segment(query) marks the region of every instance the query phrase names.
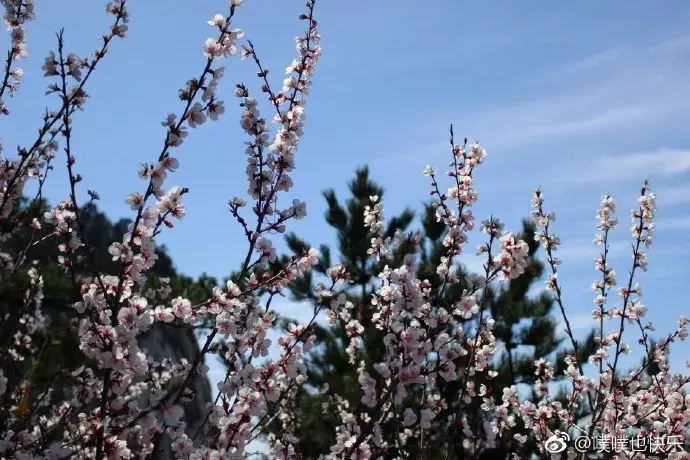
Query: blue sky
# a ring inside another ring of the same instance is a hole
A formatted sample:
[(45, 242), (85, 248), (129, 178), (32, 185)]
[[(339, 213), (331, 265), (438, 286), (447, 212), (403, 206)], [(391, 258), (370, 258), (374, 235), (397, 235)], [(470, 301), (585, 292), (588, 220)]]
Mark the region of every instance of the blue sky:
[[(384, 201), (389, 215), (427, 199), (427, 182), (420, 172), (428, 162), (441, 168), (448, 162), (447, 125), (454, 123), (457, 136), (481, 141), (490, 153), (476, 183), (481, 197), (474, 214), (481, 220), (492, 214), (502, 217), (508, 228), (519, 229), (519, 220), (527, 215), (533, 186), (542, 185), (549, 208), (557, 212), (556, 230), (564, 240), (562, 276), (567, 306), (577, 327), (584, 333), (592, 307), (590, 285), (596, 275), (592, 261), (598, 252), (591, 244), (599, 195), (610, 192), (618, 200), (621, 225), (615, 236), (613, 260), (621, 280), (630, 263), (628, 214), (643, 179), (649, 177), (659, 200), (658, 231), (649, 256), (650, 271), (641, 277), (650, 317), (664, 333), (674, 328), (677, 315), (690, 312), (682, 289), (690, 273), (688, 266), (690, 219), (690, 59), (690, 4), (677, 0), (662, 2), (508, 2), (319, 0), (316, 11), (323, 37), (323, 54), (307, 108), (306, 134), (301, 143), (292, 196), (307, 200), (309, 217), (290, 227), (313, 244), (334, 243), (334, 237), (322, 217), (326, 205), (319, 192), (330, 186), (343, 193), (357, 165), (370, 164), (374, 178), (387, 189)], [(135, 173), (139, 162), (156, 159), (166, 131), (159, 124), (168, 112), (182, 110), (176, 91), (203, 68), (202, 44), (214, 31), (205, 22), (226, 7), (223, 0), (197, 2), (150, 0), (131, 4), (130, 38), (116, 42), (89, 84), (86, 113), (76, 115), (73, 145), (78, 171), (85, 177), (81, 192), (94, 187), (102, 196), (101, 206), (113, 219), (131, 215), (123, 199), (128, 192), (145, 189)], [(186, 220), (160, 239), (167, 245), (179, 270), (195, 276), (205, 271), (220, 278), (238, 266), (245, 243), (240, 230), (227, 211), (227, 199), (245, 192), (243, 138), (233, 91), (234, 84), (243, 81), (258, 94), (259, 86), (252, 63), (231, 58), (219, 92), (228, 109), (219, 121), (193, 130), (181, 149), (174, 152), (182, 165), (168, 183), (189, 187)], [(110, 19), (103, 13), (105, 2), (90, 0), (37, 1), (38, 20), (29, 25), (29, 60), (22, 62), (26, 79), (16, 98), (7, 102), (14, 116), (3, 119), (3, 139), (8, 150), (32, 142), (42, 109), (53, 102), (42, 94), (48, 81), (41, 77), (40, 66), (49, 49), (55, 49), (54, 31), (65, 25), (67, 49), (82, 55), (92, 51)], [(292, 37), (303, 30), (296, 18), (303, 1), (247, 0), (234, 21), (255, 44), (275, 83), (295, 55)], [(61, 167), (48, 182), (47, 194), (53, 202), (67, 197), (67, 175)], [(673, 363), (686, 361), (679, 353), (684, 344), (676, 347)], [(284, 301), (280, 309), (302, 313)], [(467, 257), (463, 262), (474, 267), (477, 262)]]

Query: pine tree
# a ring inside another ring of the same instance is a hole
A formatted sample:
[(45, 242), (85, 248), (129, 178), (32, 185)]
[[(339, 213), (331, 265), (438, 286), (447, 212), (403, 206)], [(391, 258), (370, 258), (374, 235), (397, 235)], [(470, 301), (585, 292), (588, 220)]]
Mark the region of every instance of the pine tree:
[[(510, 282), (507, 287), (488, 287), (485, 308), (496, 322), (494, 334), (505, 350), (491, 366), (499, 376), (486, 384), (491, 394), (500, 404), (503, 388), (516, 384), (532, 385), (535, 381), (533, 361), (557, 355), (562, 358), (566, 351), (560, 348), (561, 340), (557, 338), (558, 323), (552, 315), (554, 300), (545, 292), (535, 297), (529, 295), (530, 288), (542, 277), (544, 265), (537, 257), (538, 244), (534, 239), (534, 226), (527, 219), (523, 223), (522, 237), (529, 245), (529, 264), (524, 274)], [(326, 270), (334, 263), (343, 263), (351, 275), (352, 284), (343, 291), (353, 306), (351, 313), (364, 327), (364, 344), (357, 358), (368, 365), (379, 360), (383, 351), (382, 337), (369, 321), (374, 310), (370, 302), (374, 287), (372, 282), (383, 266), (373, 263), (367, 252), (371, 239), (364, 225), (364, 207), (371, 203), (370, 195), (382, 196), (385, 190), (370, 179), (368, 169), (364, 167), (357, 170), (349, 186), (350, 196), (342, 206), (332, 189), (323, 193), (327, 203), (326, 222), (336, 231), (339, 261), (332, 261), (328, 246), (320, 246), (322, 257), (316, 269), (317, 276), (326, 274)], [(305, 458), (316, 458), (319, 454), (326, 453), (334, 438), (334, 431), (339, 422), (336, 414), (323, 413), (321, 406), (327, 398), (319, 393), (325, 387), (349, 401), (351, 409), (359, 407), (361, 397), (356, 373), (352, 369), (346, 349), (348, 340), (342, 325), (332, 327), (315, 326), (318, 346), (310, 355), (309, 383), (313, 391), (303, 390), (294, 409), (296, 418), (296, 435), (300, 440), (300, 453)], [(434, 207), (426, 203), (421, 216), (421, 230), (418, 234), (419, 279), (428, 279), (438, 292), (437, 304), (448, 308), (461, 298), (463, 289), (469, 288), (468, 271), (461, 265), (457, 271), (460, 282), (449, 284), (441, 292), (442, 280), (435, 270), (445, 252), (442, 241), (446, 230), (444, 224), (436, 220)], [(457, 401), (461, 382), (445, 383), (438, 378), (442, 397), (448, 404), (447, 416), (456, 413), (468, 423), (473, 431), (481, 433), (487, 420), (478, 403), (468, 406)], [(424, 455), (426, 459), (444, 458), (448, 439), (452, 444), (457, 430), (465, 428), (459, 423), (450, 427), (448, 433), (428, 433), (430, 439), (438, 438), (441, 442), (427, 443), (428, 448)], [(316, 301), (312, 291), (319, 279), (310, 274), (290, 285), (291, 299), (298, 301)], [(400, 215), (390, 220), (385, 235), (391, 238), (398, 230), (405, 232), (414, 219), (414, 213), (408, 208)], [(497, 448), (485, 453), (485, 458), (505, 458), (515, 443), (497, 440)], [(286, 240), (289, 249), (297, 253), (310, 246), (293, 234), (288, 234)], [(392, 267), (401, 265), (404, 256), (415, 252), (413, 245), (403, 246), (388, 264)], [(580, 349), (582, 356), (594, 349), (593, 335)], [(535, 446), (520, 446), (520, 454), (534, 452)], [(455, 366), (462, 370), (466, 364), (461, 357)], [(458, 456), (462, 457), (462, 446), (452, 446)], [(414, 452), (408, 447), (408, 453), (416, 459), (422, 452)], [(397, 448), (391, 444), (393, 457)], [(556, 375), (563, 375), (559, 366)], [(279, 424), (272, 427), (278, 433)], [(392, 432), (386, 439), (394, 439)], [(422, 394), (412, 396), (421, 399)]]
[[(351, 276), (351, 284), (342, 290), (354, 307), (351, 312), (353, 318), (359, 319), (365, 329), (364, 338), (366, 345), (358, 358), (369, 364), (377, 361), (383, 348), (381, 335), (369, 323), (374, 308), (369, 301), (372, 292), (372, 279), (376, 277), (381, 267), (374, 264), (367, 251), (370, 246), (370, 238), (364, 223), (364, 211), (372, 196), (383, 197), (384, 189), (371, 180), (368, 167), (357, 168), (355, 177), (348, 185), (350, 196), (343, 204), (339, 201), (334, 190), (330, 189), (322, 193), (328, 206), (325, 216), (326, 222), (336, 231), (339, 260), (347, 269)], [(314, 332), (320, 345), (318, 352), (309, 355), (309, 385), (314, 390), (322, 389), (327, 385), (334, 392), (353, 402), (359, 402), (359, 386), (356, 373), (345, 350), (349, 340), (342, 325), (338, 324), (334, 327), (315, 326)], [(302, 439), (301, 452), (305, 458), (316, 458), (319, 453), (327, 452), (334, 438), (333, 434), (338, 420), (330, 416), (322, 416), (321, 405), (326, 399), (318, 393), (303, 390), (300, 395), (298, 409), (300, 426), (296, 435)], [(332, 265), (329, 247), (322, 245), (320, 262), (313, 272), (293, 283), (290, 287), (293, 300), (315, 302), (313, 288), (319, 275), (325, 276), (328, 268)], [(390, 219), (385, 232), (385, 237), (393, 237), (397, 230), (405, 231), (414, 218), (414, 213), (406, 208), (401, 214)], [(287, 244), (292, 252), (299, 253), (309, 246), (291, 233), (285, 236)], [(289, 259), (284, 256), (283, 264)], [(284, 319), (284, 326), (290, 321)]]

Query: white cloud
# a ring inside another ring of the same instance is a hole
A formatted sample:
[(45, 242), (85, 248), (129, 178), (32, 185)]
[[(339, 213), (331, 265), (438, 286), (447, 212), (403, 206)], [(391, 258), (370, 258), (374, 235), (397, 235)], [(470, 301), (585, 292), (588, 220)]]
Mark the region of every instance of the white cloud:
[(672, 218), (662, 219), (658, 220), (655, 224), (658, 231), (673, 230), (686, 230), (690, 229), (690, 217), (678, 217)]
[[(591, 312), (589, 313), (581, 312), (583, 313), (568, 313), (567, 308), (566, 309), (566, 314), (572, 331), (575, 332), (589, 329), (595, 325)], [(560, 312), (557, 314), (558, 322), (557, 329), (565, 332), (566, 325)], [(576, 340), (579, 338), (576, 334)]]
[[(685, 58), (690, 52), (690, 35), (670, 38), (661, 42), (635, 46), (625, 45), (603, 50), (550, 71), (536, 72), (524, 91), (517, 90), (514, 94), (530, 94), (534, 95), (487, 106), (463, 106), (462, 111), (442, 105), (437, 108), (439, 116), (416, 115), (404, 137), (405, 143), (372, 159), (372, 164), (422, 168), (427, 162), (437, 167), (447, 164), (448, 144), (443, 128), (451, 121), (458, 127), (456, 131), (482, 142), (490, 154), (510, 152), (526, 155), (543, 156), (551, 178), (566, 186), (588, 182), (651, 178), (655, 175), (670, 176), (690, 171), (690, 151), (686, 145), (658, 144), (690, 120), (690, 62)], [(632, 142), (651, 143), (649, 152), (635, 151), (631, 154), (605, 155), (624, 152)], [(516, 174), (510, 184), (524, 186), (525, 174)], [(572, 149), (584, 145), (575, 153)], [(568, 177), (565, 172), (576, 171)]]
[(657, 201), (660, 206), (668, 206), (686, 203), (690, 203), (690, 185), (685, 185), (681, 186), (659, 188), (655, 190), (657, 197)]
[(650, 177), (655, 175), (670, 176), (690, 172), (690, 150), (678, 149), (662, 149), (654, 152), (645, 152), (601, 157), (587, 161), (587, 168), (577, 168), (578, 173), (564, 177), (566, 180), (579, 183), (588, 182), (596, 182), (604, 180), (621, 180), (633, 178)]
[(566, 64), (546, 77), (553, 79), (592, 73), (598, 73), (602, 71), (609, 71), (613, 68), (623, 70), (629, 67), (635, 67), (643, 63), (652, 67), (660, 61), (674, 60), (683, 57), (690, 46), (690, 34), (666, 39), (658, 43), (634, 46), (624, 44), (600, 51), (575, 61)]
[[(642, 126), (653, 135), (653, 129), (666, 123), (690, 117), (690, 86), (686, 85), (690, 74), (690, 61), (684, 58), (690, 50), (690, 36), (670, 39), (661, 43), (637, 47), (623, 47), (605, 50), (578, 61), (569, 63), (556, 70), (536, 75), (531, 90), (538, 97), (519, 101), (508, 101), (504, 106), (485, 107), (468, 107), (460, 114), (452, 112), (444, 114), (443, 120), (453, 119), (468, 133), (481, 140), (491, 149), (516, 148), (586, 135), (591, 136), (630, 131)], [(439, 120), (434, 119), (430, 129), (438, 130)]]
[(680, 116), (690, 114), (690, 91), (685, 82), (687, 77), (680, 79), (676, 69), (665, 74), (628, 75), (582, 88), (574, 88), (569, 85), (563, 85), (561, 90), (570, 94), (562, 97), (549, 97), (521, 103), (476, 114), (473, 120), (465, 120), (460, 123), (494, 148), (512, 148), (586, 135), (598, 135), (631, 130), (643, 124), (649, 129), (651, 124), (672, 120)]
[[(581, 239), (565, 240), (554, 254), (558, 258), (565, 264), (588, 263), (593, 264), (595, 259), (601, 254), (602, 247), (593, 244), (593, 238), (589, 240)], [(614, 241), (609, 244), (609, 252), (607, 258), (611, 259), (619, 257), (625, 254), (626, 249), (630, 247), (630, 242)]]
[(620, 46), (598, 52), (585, 58), (568, 63), (546, 77), (548, 79), (553, 79), (566, 77), (585, 72), (590, 72), (594, 70), (611, 64), (627, 54), (630, 49)]

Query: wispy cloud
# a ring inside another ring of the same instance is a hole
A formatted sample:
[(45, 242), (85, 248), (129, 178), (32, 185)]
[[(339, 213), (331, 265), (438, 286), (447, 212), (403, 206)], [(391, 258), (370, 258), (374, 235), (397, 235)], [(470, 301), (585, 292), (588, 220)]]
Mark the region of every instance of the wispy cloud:
[(662, 206), (690, 203), (690, 185), (683, 185), (681, 186), (657, 188), (655, 191), (658, 203)]
[(605, 66), (609, 66), (613, 63), (620, 60), (629, 53), (629, 48), (619, 46), (617, 47), (608, 49), (588, 56), (582, 59), (567, 63), (544, 78), (551, 79), (561, 78), (593, 71)]
[(690, 37), (676, 37), (663, 42), (644, 46), (605, 50), (583, 59), (566, 64), (555, 70), (536, 75), (532, 83), (534, 87), (525, 92), (535, 94), (536, 98), (517, 101), (506, 101), (505, 105), (464, 111), (468, 116), (446, 114), (445, 119), (456, 119), (463, 128), (495, 149), (516, 148), (586, 135), (593, 136), (633, 130), (642, 125), (650, 132), (656, 125), (686, 117), (690, 119), (690, 88), (687, 84), (690, 73), (690, 61), (684, 58), (690, 50)]
[(666, 62), (670, 60), (682, 59), (690, 45), (690, 35), (683, 35), (668, 38), (660, 42), (635, 46), (627, 44), (623, 44), (594, 53), (581, 59), (564, 64), (546, 77), (552, 79), (593, 73), (597, 74), (601, 71), (609, 71), (613, 69), (620, 71), (625, 71), (640, 65), (647, 65), (654, 66), (662, 61)]
[[(569, 323), (571, 328), (573, 332), (578, 331), (583, 331), (592, 328), (595, 324), (591, 313), (582, 312), (580, 313), (575, 313), (567, 314)], [(557, 316), (558, 320), (558, 324), (557, 329), (565, 332), (566, 328), (565, 322), (561, 315)]]
[[(439, 128), (451, 121), (474, 140), (480, 140), (492, 154), (504, 152), (539, 155), (548, 151), (550, 155), (545, 162), (552, 169), (558, 167), (558, 180), (566, 184), (645, 177), (650, 173), (668, 176), (690, 171), (690, 150), (682, 143), (649, 146), (650, 151), (621, 154), (640, 138), (648, 142), (662, 138), (668, 130), (682, 129), (683, 123), (690, 123), (690, 62), (685, 58), (690, 52), (690, 34), (644, 45), (625, 45), (603, 50), (578, 60), (567, 62), (556, 68), (535, 73), (523, 90), (515, 93), (527, 95), (488, 106), (465, 106), (462, 111), (441, 105), (436, 109), (439, 115), (414, 120), (415, 129), (405, 132), (405, 143), (371, 160), (373, 164), (395, 164), (401, 167), (421, 167), (428, 162), (435, 165), (446, 160), (448, 142), (439, 138)], [(582, 144), (584, 138), (589, 146), (577, 152), (577, 163), (564, 167), (560, 155), (572, 154), (575, 146)], [(560, 177), (560, 171), (584, 171), (568, 177)], [(615, 157), (601, 157), (612, 152), (619, 152)]]
[(655, 224), (659, 231), (674, 230), (686, 230), (690, 229), (690, 217), (676, 217), (674, 218), (660, 219)]
[[(578, 263), (588, 263), (592, 264), (596, 258), (601, 254), (602, 247), (593, 244), (593, 240), (577, 239), (576, 240), (564, 241), (562, 246), (553, 254), (565, 263), (571, 264)], [(615, 241), (609, 244), (609, 248), (608, 258), (616, 258), (625, 254), (626, 249), (630, 247), (628, 242)]]
[(651, 177), (655, 175), (670, 176), (690, 172), (690, 150), (678, 149), (662, 149), (658, 151), (606, 156), (588, 161), (587, 169), (579, 168), (576, 173), (566, 176), (566, 180), (577, 183), (590, 182), (596, 182), (604, 180), (620, 180), (643, 177)]

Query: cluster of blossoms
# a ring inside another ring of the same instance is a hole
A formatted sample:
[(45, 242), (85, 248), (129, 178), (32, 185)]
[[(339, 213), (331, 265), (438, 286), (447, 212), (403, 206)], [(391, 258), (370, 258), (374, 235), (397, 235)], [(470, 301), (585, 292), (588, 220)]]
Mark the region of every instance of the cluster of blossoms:
[[(129, 17), (125, 0), (110, 2), (105, 9), (114, 19), (100, 46), (89, 58), (65, 52), (61, 33), (57, 50), (47, 55), (41, 71), (52, 80), (47, 93), (59, 95), (60, 107), (45, 114), (35, 143), (0, 161), (0, 213), (3, 243), (19, 233), (29, 238), (21, 252), (0, 252), (0, 282), (11, 283), (26, 275), (17, 304), (0, 308), (0, 457), (11, 459), (133, 459), (154, 457), (166, 442), (170, 459), (238, 459), (250, 457), (252, 441), (267, 438), (269, 458), (302, 459), (295, 431), (299, 422), (293, 414), (299, 393), (308, 383), (308, 353), (318, 345), (313, 325), (322, 310), (331, 326), (341, 325), (348, 336), (347, 353), (357, 376), (361, 406), (356, 407), (326, 387), (323, 409), (337, 416), (338, 423), (328, 459), (407, 458), (412, 445), (441, 444), (460, 457), (478, 456), (503, 441), (519, 459), (520, 445), (535, 441), (542, 454), (549, 439), (576, 430), (590, 437), (644, 435), (686, 440), (690, 416), (690, 399), (683, 391), (690, 378), (671, 373), (667, 361), (670, 343), (687, 338), (688, 318), (680, 317), (676, 330), (660, 341), (652, 340), (636, 272), (647, 269), (646, 252), (653, 238), (656, 201), (645, 182), (632, 217), (633, 265), (616, 306), (606, 307), (617, 277), (608, 260), (610, 231), (617, 225), (616, 206), (611, 196), (602, 196), (595, 241), (603, 249), (594, 266), (601, 276), (593, 283), (598, 350), (591, 356), (581, 356), (567, 317), (558, 272), (560, 239), (553, 232), (554, 213), (545, 211), (543, 193), (537, 188), (532, 199), (535, 239), (543, 246), (551, 272), (546, 283), (561, 311), (574, 352), (565, 357), (565, 376), (572, 388), (565, 398), (555, 398), (550, 390), (557, 376), (555, 366), (542, 358), (534, 363), (535, 381), (526, 399), (517, 386), (506, 388), (499, 402), (490, 394), (498, 345), (494, 332), (498, 326), (485, 307), (493, 285), (517, 279), (528, 267), (529, 245), (494, 217), (480, 223), (486, 242), (477, 248), (485, 272), (472, 276), (450, 305), (440, 302), (442, 291), (461, 283), (455, 269), (476, 221), (470, 208), (478, 201), (474, 173), (487, 157), (480, 144), (455, 144), (451, 127), (450, 186), (443, 193), (434, 167), (426, 166), (436, 220), (444, 225), (443, 252), (434, 271), (441, 281), (439, 288), (419, 275), (418, 234), (386, 236), (383, 204), (373, 195), (363, 217), (371, 238), (368, 254), (381, 269), (370, 299), (374, 311), (370, 318), (361, 317), (338, 287), (351, 279), (343, 264), (326, 270), (331, 285), (319, 284), (313, 293), (318, 303), (308, 324), (290, 323), (275, 343), (267, 337), (279, 320), (270, 307), (274, 298), (319, 263), (319, 252), (309, 248), (281, 265), (270, 235), (284, 233), (291, 220), (306, 217), (306, 202), (280, 199), (294, 186), (291, 175), (304, 126), (306, 101), (321, 51), (313, 0), (299, 18), (307, 24), (305, 35), (296, 38), (297, 57), (288, 65), (280, 91), (274, 91), (253, 43), (240, 44), (244, 31), (230, 28), (242, 0), (230, 0), (228, 13), (214, 15), (208, 23), (217, 35), (203, 44), (204, 70), (178, 91), (183, 110), (165, 116), (163, 147), (155, 160), (141, 165), (137, 174), (146, 184), (124, 198), (135, 217), (122, 238), (107, 247), (116, 269), (109, 273), (97, 265), (76, 191), (82, 180), (71, 148), (72, 117), (88, 100), (84, 87), (115, 38), (125, 38)], [(217, 62), (238, 52), (254, 63), (267, 106), (275, 113), (270, 122), (261, 116), (260, 103), (243, 83), (234, 87), (241, 111), (240, 126), (247, 136), (247, 198), (233, 197), (228, 204), (248, 243), (239, 276), (213, 288), (211, 296), (200, 304), (174, 294), (168, 278), (149, 279), (158, 259), (155, 237), (185, 217), (185, 187), (166, 185), (181, 163), (170, 152), (209, 120), (216, 121), (226, 110), (216, 93), (226, 69)], [(86, 364), (75, 369), (59, 368), (51, 383), (36, 391), (33, 376), (48, 339), (48, 320), (43, 310), (46, 261), (30, 259), (32, 246), (49, 245), (57, 267), (72, 278), (76, 300), (69, 303), (70, 326)], [(154, 359), (140, 341), (145, 332), (165, 324), (188, 326), (210, 325), (198, 354), (191, 360)], [(64, 150), (70, 187), (69, 197), (38, 217), (16, 206), (30, 180), (38, 181), (36, 204), (60, 146)], [(32, 0), (2, 0), (12, 41), (0, 96), (15, 93), (23, 72), (11, 63), (27, 54), (24, 24), (35, 17)], [(195, 399), (193, 380), (207, 376), (206, 356), (221, 355), (228, 367), (199, 427), (190, 430), (183, 409)], [(638, 341), (645, 357), (642, 367), (620, 376), (620, 357), (633, 349), (622, 337), (631, 328), (641, 333)], [(382, 358), (369, 363), (364, 357), (365, 323), (373, 324), (382, 339)], [(487, 415), (474, 424), (462, 408), (477, 405)], [(268, 425), (277, 419), (283, 434), (266, 434)], [(394, 257), (403, 246), (415, 249), (398, 263)], [(89, 266), (89, 276), (77, 274), (76, 264)], [(689, 458), (686, 453), (674, 450), (667, 458)], [(586, 376), (584, 366), (593, 365), (596, 376)], [(446, 389), (461, 388), (449, 400)], [(621, 451), (617, 458), (630, 458), (634, 453)], [(605, 321), (613, 321), (614, 329), (606, 332)], [(91, 201), (98, 200), (98, 193), (89, 190)]]
[(5, 65), (3, 82), (0, 88), (0, 114), (5, 115), (9, 115), (9, 110), (6, 106), (4, 95), (6, 91), (10, 97), (14, 95), (22, 81), (23, 71), (20, 67), (13, 67), (13, 62), (28, 57), (27, 46), (27, 32), (25, 27), (27, 23), (35, 19), (34, 7), (35, 7), (33, 0), (1, 0), (5, 11), (3, 18), (10, 34), (10, 50)]
[[(564, 359), (567, 365), (565, 373), (573, 388), (564, 400), (555, 399), (549, 391), (549, 385), (554, 379), (554, 366), (546, 361), (537, 362), (535, 373), (537, 380), (532, 390), (537, 399), (520, 401), (518, 387), (505, 388), (502, 404), (495, 413), (499, 416), (492, 422), (495, 431), (501, 435), (512, 432), (515, 440), (521, 443), (530, 435), (534, 435), (543, 452), (549, 441), (571, 433), (571, 437), (582, 436), (589, 444), (565, 446), (557, 451), (574, 458), (582, 454), (586, 458), (593, 454), (591, 439), (610, 437), (627, 440), (646, 437), (669, 441), (663, 450), (664, 458), (685, 459), (689, 454), (684, 450), (690, 419), (690, 397), (685, 395), (684, 388), (690, 381), (690, 377), (671, 373), (667, 361), (669, 345), (676, 340), (683, 341), (687, 336), (688, 319), (684, 316), (679, 319), (676, 330), (658, 342), (653, 342), (648, 332), (655, 330), (651, 322), (643, 323), (647, 308), (641, 303), (642, 289), (636, 281), (637, 268), (646, 269), (646, 256), (641, 247), (648, 247), (652, 240), (656, 201), (646, 182), (641, 189), (638, 208), (632, 211), (631, 230), (633, 241), (632, 265), (626, 287), (619, 288), (620, 305), (606, 309), (610, 291), (616, 284), (616, 274), (608, 262), (610, 232), (617, 225), (616, 204), (609, 195), (602, 196), (599, 209), (596, 214), (598, 231), (593, 242), (602, 248), (601, 254), (595, 261), (595, 268), (602, 276), (591, 285), (595, 292), (593, 316), (598, 326), (596, 341), (599, 347), (593, 355), (583, 357), (599, 371), (594, 378), (584, 374), (584, 363), (563, 306), (562, 289), (558, 281), (557, 267), (561, 262), (553, 255), (560, 244), (559, 238), (550, 229), (556, 215), (544, 211), (542, 190), (535, 190), (532, 202), (534, 220), (539, 230), (535, 237), (544, 245), (552, 272), (547, 283), (562, 311), (567, 333), (575, 352)], [(619, 376), (620, 356), (631, 353), (631, 346), (622, 340), (627, 325), (640, 332), (638, 340), (644, 357), (642, 366)], [(641, 452), (633, 443), (627, 442), (616, 446), (611, 458), (637, 458)], [(613, 330), (606, 332), (605, 319), (614, 322)], [(650, 367), (656, 367), (658, 372), (649, 372)]]
[[(295, 199), (286, 209), (277, 209), (278, 195), (292, 186), (290, 176), (303, 124), (303, 108), (320, 50), (312, 3), (307, 4), (309, 14), (300, 16), (310, 24), (306, 35), (297, 39), (298, 60), (291, 63), (283, 91), (270, 99), (278, 114), (274, 122), (279, 126), (272, 142), (269, 127), (262, 126), (257, 144), (258, 176), (267, 177), (255, 198), (256, 227), (252, 232), (238, 213), (245, 201), (233, 199), (235, 214), (246, 227), (250, 249), (240, 278), (246, 290), (229, 280), (224, 289), (214, 288), (213, 297), (198, 306), (183, 297), (170, 298), (171, 286), (159, 279), (160, 288), (145, 290), (147, 275), (158, 259), (154, 237), (186, 215), (182, 199), (189, 189), (176, 186), (164, 188), (167, 177), (179, 167), (179, 161), (170, 154), (170, 149), (181, 146), (189, 131), (225, 113), (223, 103), (215, 95), (225, 68), (213, 64), (219, 59), (235, 54), (242, 30), (230, 28), (231, 21), (242, 1), (232, 0), (228, 15), (215, 15), (209, 24), (218, 30), (218, 37), (209, 39), (204, 46), (205, 68), (199, 77), (188, 81), (178, 94), (185, 105), (181, 115), (170, 114), (162, 124), (167, 130), (164, 147), (155, 162), (142, 164), (138, 176), (147, 183), (144, 191), (127, 194), (126, 201), (136, 216), (121, 240), (113, 242), (107, 251), (121, 268), (118, 273), (104, 274), (95, 263), (75, 190), (82, 179), (74, 170), (76, 160), (71, 151), (72, 114), (86, 102), (85, 84), (98, 61), (105, 56), (112, 38), (126, 36), (128, 17), (125, 1), (110, 2), (105, 9), (116, 18), (109, 33), (102, 37), (103, 45), (90, 59), (64, 53), (61, 33), (58, 52), (50, 52), (42, 67), (44, 76), (56, 79), (47, 92), (60, 94), (63, 106), (46, 114), (39, 138), (30, 149), (20, 150), (20, 159), (2, 160), (2, 217), (10, 217), (28, 179), (37, 178), (42, 187), (62, 135), (72, 192), (69, 198), (45, 213), (41, 221), (22, 222), (21, 215), (13, 215), (14, 232), (27, 228), (46, 231), (44, 236), (32, 238), (29, 246), (48, 242), (56, 245), (58, 266), (72, 274), (80, 299), (72, 305), (80, 350), (97, 366), (60, 373), (60, 378), (69, 380), (68, 401), (51, 400), (50, 392), (40, 395), (35, 407), (49, 407), (48, 412), (31, 409), (31, 377), (19, 381), (0, 375), (3, 417), (0, 453), (3, 458), (142, 458), (155, 450), (164, 436), (172, 439), (173, 456), (186, 459), (191, 455), (244, 457), (245, 447), (263, 426), (255, 418), (268, 410), (291, 389), (307, 380), (302, 355), (313, 347), (314, 337), (305, 326), (294, 325), (278, 342), (280, 357), (255, 365), (251, 360), (265, 357), (272, 342), (265, 335), (276, 323), (276, 318), (260, 300), (260, 289), (276, 296), (294, 279), (301, 276), (318, 261), (318, 253), (311, 249), (277, 273), (261, 273), (252, 269), (275, 259), (275, 252), (266, 236), (274, 230), (283, 231), (288, 220), (306, 217), (306, 203)], [(21, 306), (6, 313), (3, 319), (3, 366), (18, 363), (37, 353), (39, 345), (32, 342), (32, 336), (47, 327), (40, 308), (43, 290), (40, 268), (28, 269), (30, 282)], [(156, 362), (140, 345), (139, 337), (158, 322), (197, 324), (210, 319), (215, 325), (195, 362)], [(182, 409), (194, 396), (189, 382), (209, 369), (203, 363), (205, 354), (222, 352), (230, 366), (225, 381), (218, 384), (220, 403), (210, 407), (201, 432), (220, 432), (200, 449), (185, 428)], [(26, 1), (6, 1), (6, 20), (12, 31), (14, 60), (25, 55), (24, 23), (33, 17), (33, 3)], [(23, 254), (3, 253), (3, 277), (10, 279), (27, 263)], [(73, 272), (76, 261), (90, 265), (93, 276), (84, 278)], [(40, 415), (41, 424), (26, 423)], [(259, 260), (251, 262), (253, 252), (259, 252)], [(8, 75), (15, 77), (22, 72), (8, 70)], [(93, 202), (99, 194), (89, 191)]]
[[(358, 319), (352, 319), (347, 299), (332, 292), (319, 294), (330, 299), (329, 322), (342, 321), (350, 341), (347, 349), (352, 364), (357, 366), (362, 396), (361, 401), (367, 412), (356, 414), (344, 406), (337, 395), (329, 395), (333, 406), (338, 408), (342, 422), (336, 432), (337, 442), (331, 449), (331, 458), (376, 458), (392, 450), (405, 453), (405, 445), (424, 438), (423, 433), (438, 422), (462, 426), (470, 449), (470, 440), (476, 444), (478, 438), (460, 414), (453, 412), (438, 390), (451, 382), (464, 382), (464, 389), (457, 398), (466, 403), (486, 396), (486, 388), (483, 384), (479, 392), (475, 391), (475, 377), (480, 374), (491, 380), (497, 374), (490, 370), (490, 362), (496, 351), (496, 341), (492, 332), (495, 322), (483, 316), (487, 285), (500, 278), (514, 279), (525, 269), (527, 253), (526, 244), (511, 233), (502, 233), (503, 226), (497, 218), (484, 223), (482, 229), (490, 238), (478, 253), (486, 254), (485, 275), (472, 277), (470, 287), (449, 310), (438, 305), (438, 294), (427, 279), (417, 279), (417, 261), (412, 254), (405, 255), (402, 267), (392, 268), (385, 264), (403, 243), (417, 248), (419, 239), (413, 234), (408, 237), (384, 238), (384, 206), (373, 196), (365, 211), (365, 225), (370, 229), (372, 237), (368, 252), (375, 261), (385, 263), (379, 277), (380, 285), (370, 300), (376, 308), (371, 319), (382, 336), (385, 349), (384, 360), (367, 365), (358, 359), (364, 330)], [(487, 152), (477, 144), (458, 146), (451, 142), (453, 158), (449, 175), (456, 183), (445, 193), (440, 192), (435, 170), (428, 166), (424, 172), (431, 177), (431, 194), (438, 198), (434, 205), (437, 219), (449, 227), (443, 242), (446, 252), (437, 271), (443, 278), (444, 285), (457, 282), (451, 259), (461, 253), (474, 220), (469, 208), (478, 198), (472, 186), (474, 168), (484, 160)], [(409, 407), (410, 395), (421, 390), (427, 393), (421, 406)], [(331, 279), (345, 279), (339, 266), (329, 272)], [(392, 433), (392, 439), (385, 439), (381, 433)], [(484, 439), (484, 446), (490, 446), (492, 441)], [(457, 367), (460, 359), (465, 364)]]

